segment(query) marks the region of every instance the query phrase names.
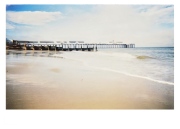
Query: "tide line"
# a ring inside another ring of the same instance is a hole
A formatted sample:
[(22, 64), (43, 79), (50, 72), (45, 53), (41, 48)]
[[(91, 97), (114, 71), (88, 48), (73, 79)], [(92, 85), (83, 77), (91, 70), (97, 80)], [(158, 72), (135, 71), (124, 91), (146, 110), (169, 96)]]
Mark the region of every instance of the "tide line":
[(125, 75), (134, 77), (141, 78), (155, 82), (163, 84), (174, 85), (174, 83), (170, 82), (163, 81), (154, 79), (148, 77), (136, 75), (131, 74), (122, 72), (115, 70), (107, 68), (98, 68), (100, 69), (113, 72), (120, 73)]
[(106, 68), (104, 68), (93, 66), (88, 65), (87, 62), (80, 60), (71, 58), (67, 58), (70, 59), (75, 60), (83, 63), (85, 66), (97, 69), (109, 71), (118, 73), (123, 74), (127, 76), (130, 76), (144, 79), (158, 83), (170, 85), (174, 85), (174, 83), (160, 80), (153, 79), (149, 77), (141, 76), (127, 73), (112, 69)]

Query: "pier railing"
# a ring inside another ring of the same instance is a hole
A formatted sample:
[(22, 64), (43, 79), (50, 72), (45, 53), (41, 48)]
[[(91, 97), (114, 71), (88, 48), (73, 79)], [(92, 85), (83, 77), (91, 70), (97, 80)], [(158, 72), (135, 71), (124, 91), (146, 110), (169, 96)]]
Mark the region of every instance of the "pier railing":
[(39, 41), (41, 42), (35, 41), (25, 41), (13, 40), (13, 43), (7, 46), (9, 46), (8, 49), (13, 49), (30, 50), (47, 50), (64, 51), (70, 51), (74, 50), (79, 51), (97, 51), (97, 49), (102, 48), (135, 48), (135, 44), (131, 44), (115, 43), (85, 43), (82, 41), (77, 42), (73, 41), (72, 41), (68, 43), (66, 41), (62, 42), (58, 41), (57, 42), (51, 41)]

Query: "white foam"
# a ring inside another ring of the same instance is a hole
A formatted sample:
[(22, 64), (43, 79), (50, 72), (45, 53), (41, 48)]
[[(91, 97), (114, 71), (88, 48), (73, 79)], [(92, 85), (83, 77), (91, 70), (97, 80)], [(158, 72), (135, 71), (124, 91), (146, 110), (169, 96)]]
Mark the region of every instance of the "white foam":
[(129, 59), (136, 58), (136, 56), (134, 56), (128, 53), (120, 52), (105, 52), (107, 53), (103, 52), (97, 52), (97, 54), (105, 56), (116, 57), (124, 59)]
[(98, 68), (99, 69), (113, 72), (120, 73), (125, 75), (134, 77), (141, 78), (155, 82), (163, 84), (174, 85), (174, 83), (170, 82), (168, 82), (160, 80), (153, 79), (148, 77), (136, 75), (131, 74), (122, 72), (120, 71), (107, 68), (101, 68), (95, 67), (93, 68)]
[[(79, 59), (75, 58), (70, 58), (69, 56), (65, 56), (66, 59), (74, 60), (80, 62), (84, 65), (88, 67), (94, 68), (97, 69), (109, 71), (118, 73), (123, 74), (127, 76), (130, 76), (144, 79), (155, 82), (163, 84), (172, 85), (174, 85), (174, 83), (160, 80), (157, 80), (149, 77), (137, 75), (123, 72), (121, 71), (116, 70), (104, 67), (100, 67), (94, 66), (89, 65), (88, 61), (86, 60)], [(107, 53), (103, 53), (103, 56), (105, 54)], [(127, 54), (131, 56), (133, 55)], [(102, 54), (102, 53), (98, 53), (101, 54)], [(107, 55), (109, 55), (108, 53)]]

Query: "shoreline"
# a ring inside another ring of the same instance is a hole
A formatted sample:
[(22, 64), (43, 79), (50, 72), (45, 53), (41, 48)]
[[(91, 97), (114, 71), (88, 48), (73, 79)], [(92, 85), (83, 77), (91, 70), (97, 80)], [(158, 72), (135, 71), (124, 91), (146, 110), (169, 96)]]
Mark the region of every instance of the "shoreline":
[[(17, 64), (13, 63), (13, 66), (7, 65), (6, 67), (7, 71), (6, 80), (7, 80), (6, 93), (7, 94), (6, 99), (7, 104), (6, 107), (8, 109), (174, 109), (174, 86), (170, 86), (166, 84), (162, 84), (139, 78), (124, 75), (120, 73), (98, 69), (94, 69), (85, 65), (81, 62), (69, 59), (60, 54), (64, 58), (48, 58), (48, 62), (46, 62), (47, 58), (37, 57), (36, 56), (36, 60), (29, 60), (32, 62), (24, 62), (26, 63), (18, 62)], [(49, 62), (53, 62), (53, 64), (49, 65)]]

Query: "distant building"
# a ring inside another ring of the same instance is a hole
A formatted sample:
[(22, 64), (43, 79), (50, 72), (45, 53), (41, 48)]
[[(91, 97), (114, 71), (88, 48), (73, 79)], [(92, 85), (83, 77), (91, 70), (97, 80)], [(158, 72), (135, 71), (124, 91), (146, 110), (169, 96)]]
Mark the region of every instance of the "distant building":
[(54, 41), (40, 41), (40, 43), (54, 43)]
[(69, 43), (76, 43), (76, 41), (69, 41)]
[(6, 45), (10, 45), (13, 44), (13, 40), (6, 38)]
[(78, 43), (84, 43), (84, 41), (78, 41)]

